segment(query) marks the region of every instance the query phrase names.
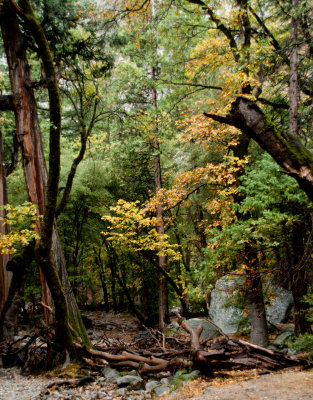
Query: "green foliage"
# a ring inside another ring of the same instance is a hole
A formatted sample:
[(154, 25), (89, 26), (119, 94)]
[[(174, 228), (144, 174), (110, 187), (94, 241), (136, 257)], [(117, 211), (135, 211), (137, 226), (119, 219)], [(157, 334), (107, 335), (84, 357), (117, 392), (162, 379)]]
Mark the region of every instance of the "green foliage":
[(293, 349), (299, 352), (304, 352), (308, 353), (307, 359), (308, 358), (311, 362), (312, 364), (313, 360), (313, 335), (308, 333), (304, 333), (306, 334), (301, 335), (298, 337), (293, 342), (289, 343), (289, 346)]

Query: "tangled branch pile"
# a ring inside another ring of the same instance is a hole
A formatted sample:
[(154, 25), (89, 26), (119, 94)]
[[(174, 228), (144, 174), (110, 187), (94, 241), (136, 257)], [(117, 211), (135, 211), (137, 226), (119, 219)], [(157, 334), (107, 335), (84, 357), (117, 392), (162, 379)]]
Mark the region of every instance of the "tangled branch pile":
[[(203, 375), (211, 375), (214, 371), (238, 368), (242, 369), (257, 368), (266, 372), (304, 364), (305, 362), (284, 355), (278, 351), (274, 351), (257, 346), (243, 340), (223, 335), (218, 338), (201, 342), (200, 336), (203, 328), (201, 324), (197, 329), (192, 329), (184, 321), (180, 324), (190, 337), (166, 337), (157, 331), (147, 330), (146, 336), (130, 343), (120, 339), (110, 340), (103, 339), (90, 350), (79, 343), (75, 343), (78, 355), (91, 370), (98, 370), (107, 365), (119, 369), (136, 369), (142, 375), (156, 375), (164, 371), (174, 371), (184, 368), (200, 370)], [(47, 337), (38, 334), (25, 337), (13, 343), (3, 343), (0, 347), (0, 353), (3, 363), (14, 362), (22, 365), (23, 369), (31, 368), (31, 365), (39, 366), (43, 364), (47, 347)]]

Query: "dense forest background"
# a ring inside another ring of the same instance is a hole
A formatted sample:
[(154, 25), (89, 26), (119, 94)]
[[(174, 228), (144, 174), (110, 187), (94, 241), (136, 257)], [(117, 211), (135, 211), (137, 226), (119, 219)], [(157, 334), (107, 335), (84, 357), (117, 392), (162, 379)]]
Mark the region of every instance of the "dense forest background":
[(2, 208), (0, 245), (1, 255), (1, 337), (12, 337), (19, 301), (30, 304), (51, 323), (55, 318), (57, 351), (73, 351), (67, 319), (88, 345), (88, 340), (77, 308), (103, 307), (106, 312), (131, 311), (143, 324), (164, 329), (169, 320), (169, 308), (179, 306), (183, 315), (207, 315), (211, 291), (219, 278), (227, 274), (241, 277), (243, 285), (240, 295), (230, 301), (240, 304), (250, 318), (252, 343), (267, 344), (267, 327), (264, 305), (270, 297), (261, 288), (268, 279), (293, 292), (294, 302), (293, 320), (297, 334), (310, 334), (310, 308), (312, 304), (312, 221), (313, 175), (312, 135), (313, 102), (312, 67), (312, 1), (240, 0), (211, 1), (191, 0), (166, 1), (146, 0), (105, 1), (11, 0), (0, 3), (1, 45), (1, 96), (0, 191)]

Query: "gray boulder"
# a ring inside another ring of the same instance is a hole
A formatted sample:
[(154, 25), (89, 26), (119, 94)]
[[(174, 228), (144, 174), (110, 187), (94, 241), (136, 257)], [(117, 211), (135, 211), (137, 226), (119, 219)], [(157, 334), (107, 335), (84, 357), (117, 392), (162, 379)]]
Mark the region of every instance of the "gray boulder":
[(271, 282), (267, 282), (264, 286), (268, 293), (271, 299), (270, 304), (266, 308), (267, 320), (271, 323), (275, 324), (284, 322), (288, 316), (293, 305), (293, 297), (291, 292), (281, 287), (276, 285)]
[[(211, 301), (209, 309), (209, 314), (213, 322), (226, 334), (232, 333), (237, 331), (240, 323), (245, 317), (242, 309), (233, 305), (235, 296), (238, 295), (243, 285), (243, 277), (234, 277), (230, 275), (226, 275), (217, 281), (215, 287), (211, 293)], [(291, 292), (288, 291), (272, 282), (267, 280), (263, 285), (265, 291), (271, 299), (269, 303), (266, 307), (267, 320), (272, 323), (282, 323), (288, 315), (293, 304), (293, 298)]]
[(227, 275), (217, 281), (215, 287), (211, 293), (211, 301), (209, 309), (209, 313), (210, 317), (215, 324), (226, 334), (232, 333), (237, 331), (240, 321), (244, 317), (243, 310), (230, 304), (233, 297), (237, 294), (242, 285), (243, 279), (240, 277), (235, 277)]

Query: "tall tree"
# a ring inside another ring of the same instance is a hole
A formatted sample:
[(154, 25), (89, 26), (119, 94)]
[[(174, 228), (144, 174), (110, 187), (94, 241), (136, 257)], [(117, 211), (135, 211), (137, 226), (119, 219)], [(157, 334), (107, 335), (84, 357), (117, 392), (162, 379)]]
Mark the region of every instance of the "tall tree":
[[(9, 259), (9, 254), (0, 254), (0, 291), (1, 295), (0, 302), (0, 311), (1, 311), (6, 300), (8, 295), (11, 277), (12, 273), (6, 270), (6, 266)], [(6, 205), (7, 201), (6, 172), (4, 166), (4, 159), (2, 137), (2, 133), (0, 129), (0, 206)], [(9, 228), (7, 224), (3, 224), (2, 218), (6, 217), (5, 216), (5, 210), (0, 209), (0, 235), (6, 235)]]
[[(18, 137), (22, 150), (24, 169), (29, 196), (32, 202), (38, 205), (40, 212), (44, 214), (42, 226), (38, 223), (38, 229), (42, 235), (36, 250), (36, 259), (43, 271), (46, 280), (53, 297), (55, 309), (56, 340), (54, 342), (54, 353), (61, 353), (63, 358), (68, 354), (75, 355), (69, 325), (69, 321), (78, 334), (88, 342), (88, 338), (69, 284), (63, 256), (55, 224), (55, 211), (58, 188), (60, 161), (60, 139), (61, 123), (60, 102), (54, 64), (51, 52), (43, 30), (36, 17), (29, 1), (21, 2), (20, 6), (12, 1), (3, 3), (1, 21), (2, 33), (7, 55), (12, 89), (16, 103), (16, 124)], [(50, 143), (49, 172), (47, 176), (35, 100), (31, 84), (25, 49), (25, 45), (16, 14), (24, 21), (25, 25), (33, 37), (43, 63), (49, 96), (50, 114)], [(65, 283), (66, 297), (62, 288), (61, 281)], [(58, 273), (54, 265), (58, 265)], [(47, 185), (47, 190), (45, 195), (45, 185)], [(54, 362), (54, 356), (50, 361)], [(53, 262), (52, 252), (54, 256)]]

